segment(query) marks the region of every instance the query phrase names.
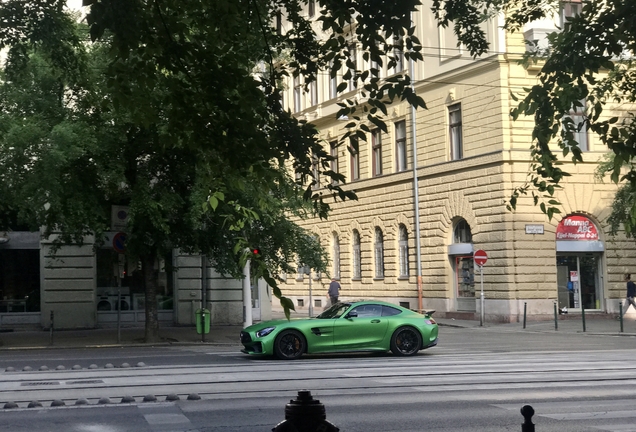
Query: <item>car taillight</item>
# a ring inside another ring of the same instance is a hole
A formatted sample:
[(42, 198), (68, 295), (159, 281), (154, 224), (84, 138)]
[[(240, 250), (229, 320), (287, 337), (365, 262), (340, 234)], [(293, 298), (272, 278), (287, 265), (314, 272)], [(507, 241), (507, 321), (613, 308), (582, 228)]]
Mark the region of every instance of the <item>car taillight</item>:
[(428, 324), (436, 324), (436, 321), (432, 318), (427, 318), (429, 319), (425, 319), (425, 323)]

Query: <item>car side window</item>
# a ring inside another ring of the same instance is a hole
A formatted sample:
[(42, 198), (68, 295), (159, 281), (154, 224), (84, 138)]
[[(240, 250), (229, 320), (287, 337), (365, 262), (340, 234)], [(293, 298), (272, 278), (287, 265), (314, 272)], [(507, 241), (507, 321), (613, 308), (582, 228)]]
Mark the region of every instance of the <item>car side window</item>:
[(392, 316), (400, 314), (402, 311), (396, 308), (388, 306), (382, 306), (382, 316)]
[(382, 316), (382, 307), (379, 305), (361, 305), (352, 310), (358, 313), (358, 318), (367, 318), (378, 317)]

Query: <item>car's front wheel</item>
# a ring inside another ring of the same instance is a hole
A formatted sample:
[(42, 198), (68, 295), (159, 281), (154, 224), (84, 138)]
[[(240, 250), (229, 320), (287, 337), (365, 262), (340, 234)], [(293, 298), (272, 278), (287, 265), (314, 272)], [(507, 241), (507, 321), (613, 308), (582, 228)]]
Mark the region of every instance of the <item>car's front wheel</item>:
[(401, 327), (394, 332), (391, 339), (391, 350), (395, 355), (408, 356), (414, 355), (421, 349), (422, 343), (422, 339), (420, 334), (414, 327)]
[(291, 360), (299, 358), (304, 352), (306, 348), (306, 342), (304, 336), (299, 332), (295, 330), (285, 330), (278, 335), (275, 341), (274, 349), (276, 357), (285, 360)]

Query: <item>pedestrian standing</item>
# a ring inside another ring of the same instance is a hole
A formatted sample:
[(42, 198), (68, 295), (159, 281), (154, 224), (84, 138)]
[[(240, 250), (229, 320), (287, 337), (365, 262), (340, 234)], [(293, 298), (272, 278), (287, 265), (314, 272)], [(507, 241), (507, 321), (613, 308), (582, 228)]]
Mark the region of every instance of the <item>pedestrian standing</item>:
[(626, 288), (627, 291), (626, 296), (626, 300), (623, 309), (623, 317), (631, 304), (636, 310), (636, 303), (635, 299), (636, 295), (636, 285), (631, 279), (631, 274), (625, 274)]
[(341, 288), (341, 286), (339, 282), (334, 278), (332, 278), (330, 284), (329, 283), (328, 295), (330, 299), (330, 301), (332, 305), (337, 303), (338, 302), (339, 292)]

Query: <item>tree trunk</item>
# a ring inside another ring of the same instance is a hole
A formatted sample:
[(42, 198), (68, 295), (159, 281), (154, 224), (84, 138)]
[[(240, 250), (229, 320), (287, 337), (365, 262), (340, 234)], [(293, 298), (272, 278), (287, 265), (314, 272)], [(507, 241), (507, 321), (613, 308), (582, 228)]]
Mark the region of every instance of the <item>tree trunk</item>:
[(155, 268), (155, 264), (157, 260), (155, 254), (149, 254), (141, 256), (145, 290), (145, 343), (151, 343), (159, 341), (159, 331), (157, 297), (158, 273)]

